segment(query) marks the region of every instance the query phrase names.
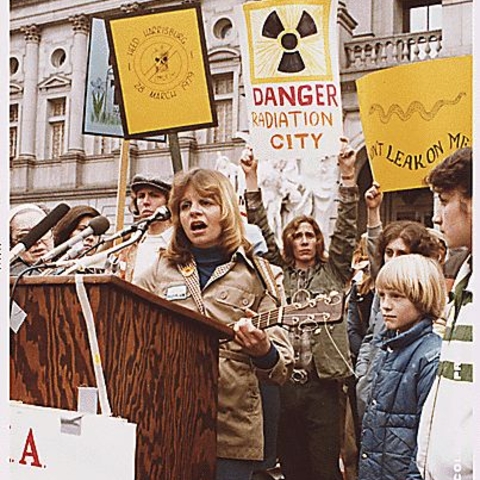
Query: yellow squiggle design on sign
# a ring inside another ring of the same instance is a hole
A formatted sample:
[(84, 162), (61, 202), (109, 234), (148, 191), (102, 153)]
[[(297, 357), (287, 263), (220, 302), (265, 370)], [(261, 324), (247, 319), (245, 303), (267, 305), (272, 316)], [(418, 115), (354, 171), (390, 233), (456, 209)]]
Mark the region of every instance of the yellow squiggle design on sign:
[(456, 105), (466, 94), (466, 92), (460, 92), (454, 100), (441, 100), (437, 101), (431, 111), (429, 113), (420, 101), (413, 101), (409, 106), (406, 112), (397, 104), (393, 104), (386, 113), (380, 104), (373, 104), (370, 108), (369, 115), (371, 115), (378, 111), (379, 119), (384, 124), (390, 121), (391, 117), (396, 114), (401, 121), (407, 121), (417, 111), (423, 119), (427, 121), (432, 121), (442, 107)]

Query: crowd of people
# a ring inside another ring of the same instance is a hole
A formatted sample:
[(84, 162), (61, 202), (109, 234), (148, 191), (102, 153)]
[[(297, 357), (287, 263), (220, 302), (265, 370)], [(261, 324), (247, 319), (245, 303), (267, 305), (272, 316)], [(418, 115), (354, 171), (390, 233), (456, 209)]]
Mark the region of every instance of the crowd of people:
[[(360, 193), (355, 179), (356, 153), (343, 137), (338, 157), (339, 175), (337, 220), (328, 243), (316, 220), (304, 214), (293, 219), (283, 228), (281, 247), (270, 226), (257, 175), (258, 163), (251, 148), (246, 148), (238, 162), (245, 175), (244, 199), (248, 223), (240, 212), (237, 194), (226, 176), (215, 170), (197, 168), (175, 174), (172, 185), (153, 175), (136, 175), (131, 181), (131, 211), (136, 221), (151, 217), (159, 207), (168, 206), (172, 218), (152, 221), (142, 239), (118, 253), (118, 276), (164, 298), (234, 327), (234, 341), (220, 344), (216, 480), (255, 480), (275, 478), (280, 470), (285, 480), (437, 480), (473, 478), (473, 308), (471, 287), (472, 267), (472, 148), (459, 149), (433, 168), (425, 180), (438, 199), (433, 220), (434, 230), (414, 221), (395, 221), (384, 225), (380, 213), (384, 193), (376, 182), (364, 194), (367, 211), (367, 232), (358, 231), (357, 213)], [(100, 212), (86, 205), (73, 207), (61, 221), (11, 264), (11, 275), (18, 275), (27, 268), (32, 275), (42, 273), (34, 265), (50, 250), (85, 229)], [(325, 314), (319, 319), (301, 321), (288, 329), (278, 325), (263, 329), (254, 323), (255, 314), (292, 304), (305, 305), (315, 298), (327, 302), (334, 294), (345, 304), (340, 321), (329, 323)], [(10, 210), (10, 240), (13, 247), (48, 213), (42, 206), (25, 203)], [(85, 237), (78, 255), (94, 252), (99, 238), (93, 234)]]

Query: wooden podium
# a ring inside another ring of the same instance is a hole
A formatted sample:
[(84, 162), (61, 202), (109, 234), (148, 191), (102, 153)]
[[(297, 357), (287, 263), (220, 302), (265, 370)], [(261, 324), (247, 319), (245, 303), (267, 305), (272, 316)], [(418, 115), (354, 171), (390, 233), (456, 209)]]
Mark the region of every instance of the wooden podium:
[[(112, 413), (137, 423), (136, 480), (213, 480), (215, 467), (218, 360), (218, 339), (231, 337), (231, 330), (211, 319), (167, 301), (113, 276), (86, 274), (83, 278), (93, 312), (100, 351)], [(30, 277), (20, 281), (13, 298), (28, 315), (17, 333), (10, 332), (10, 398), (25, 403), (73, 410), (77, 409), (77, 386), (96, 386), (85, 321), (78, 301), (74, 276), (54, 276), (50, 277)]]

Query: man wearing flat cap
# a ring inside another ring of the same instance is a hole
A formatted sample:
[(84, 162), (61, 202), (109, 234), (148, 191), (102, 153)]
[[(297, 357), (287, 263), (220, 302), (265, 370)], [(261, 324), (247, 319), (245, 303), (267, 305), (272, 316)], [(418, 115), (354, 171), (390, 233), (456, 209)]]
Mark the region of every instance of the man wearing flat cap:
[[(154, 263), (159, 250), (166, 248), (172, 234), (171, 223), (168, 219), (150, 223), (147, 231), (140, 241), (121, 251), (119, 255), (121, 277), (128, 281), (133, 282), (147, 268)], [(157, 176), (148, 174), (144, 175), (137, 174), (133, 178), (130, 185), (131, 195), (130, 211), (134, 216), (136, 221), (147, 218), (154, 214), (159, 207), (167, 205), (172, 185), (162, 180)]]

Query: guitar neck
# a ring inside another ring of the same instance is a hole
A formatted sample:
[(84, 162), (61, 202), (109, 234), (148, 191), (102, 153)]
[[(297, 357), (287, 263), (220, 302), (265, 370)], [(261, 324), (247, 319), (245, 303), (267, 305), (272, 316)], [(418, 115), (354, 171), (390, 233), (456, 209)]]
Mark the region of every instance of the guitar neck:
[(299, 304), (294, 304), (282, 306), (278, 308), (263, 312), (252, 317), (251, 320), (254, 326), (260, 329), (264, 329), (276, 325), (283, 325), (291, 327), (295, 327), (302, 324), (321, 324), (338, 322), (342, 320), (343, 307), (342, 296), (338, 295), (333, 303), (329, 297), (319, 298), (310, 301), (303, 305)]
[(288, 309), (288, 305), (284, 307), (279, 307), (279, 308), (263, 312), (252, 317), (251, 320), (253, 324), (256, 328), (263, 329), (279, 324), (281, 324), (285, 313), (285, 310)]

